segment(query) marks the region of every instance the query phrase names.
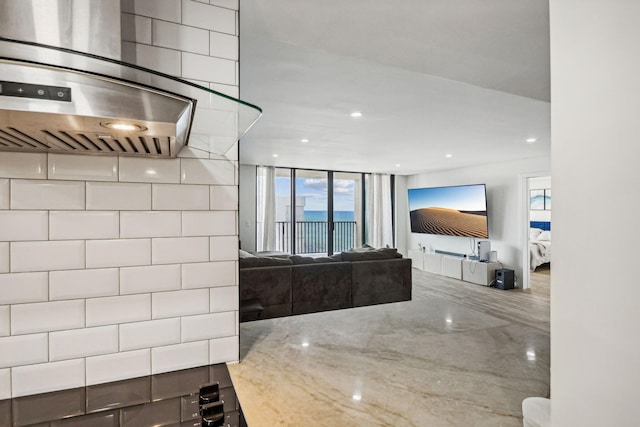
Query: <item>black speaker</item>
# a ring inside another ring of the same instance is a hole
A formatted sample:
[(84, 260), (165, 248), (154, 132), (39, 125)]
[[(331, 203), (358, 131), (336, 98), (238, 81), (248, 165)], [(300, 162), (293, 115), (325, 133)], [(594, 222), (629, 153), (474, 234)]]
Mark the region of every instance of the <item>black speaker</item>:
[(514, 274), (514, 270), (506, 269), (499, 269), (495, 271), (495, 280), (497, 288), (503, 290), (514, 289), (514, 280), (515, 276)]

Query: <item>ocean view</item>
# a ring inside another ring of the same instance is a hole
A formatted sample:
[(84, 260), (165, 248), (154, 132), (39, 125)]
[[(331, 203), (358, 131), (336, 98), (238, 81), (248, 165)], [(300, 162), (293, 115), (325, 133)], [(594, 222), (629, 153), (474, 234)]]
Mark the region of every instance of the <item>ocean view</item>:
[[(326, 209), (321, 211), (305, 210), (303, 218), (296, 218), (297, 223), (296, 228), (296, 253), (325, 253), (327, 250), (327, 230), (328, 226)], [(353, 247), (355, 235), (354, 218), (355, 216), (353, 211), (334, 211), (334, 220), (337, 224), (333, 233), (334, 239), (334, 247), (335, 251), (347, 250)], [(290, 233), (285, 231), (286, 234)]]
[[(327, 220), (327, 211), (318, 211), (304, 210), (304, 218), (297, 218), (298, 221), (303, 221), (326, 222)], [(334, 221), (354, 221), (354, 211), (334, 211)]]

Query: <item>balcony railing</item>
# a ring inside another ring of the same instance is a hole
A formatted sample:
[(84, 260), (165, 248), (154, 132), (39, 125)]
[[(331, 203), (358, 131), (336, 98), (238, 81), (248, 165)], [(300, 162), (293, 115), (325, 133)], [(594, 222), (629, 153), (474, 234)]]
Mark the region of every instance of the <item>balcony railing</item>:
[[(328, 249), (328, 222), (310, 221), (301, 221), (295, 223), (295, 254), (327, 253)], [(357, 229), (355, 221), (334, 221), (333, 242), (334, 253), (349, 250), (355, 246)], [(291, 246), (291, 222), (280, 221), (276, 223), (276, 250), (289, 253), (293, 253)]]

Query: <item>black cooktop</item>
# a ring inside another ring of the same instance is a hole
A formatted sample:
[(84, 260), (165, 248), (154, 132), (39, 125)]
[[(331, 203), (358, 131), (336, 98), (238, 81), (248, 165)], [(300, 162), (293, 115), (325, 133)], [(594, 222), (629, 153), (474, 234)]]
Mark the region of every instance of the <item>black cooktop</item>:
[[(16, 398), (0, 401), (0, 427), (135, 427), (157, 426), (188, 427), (212, 426), (247, 427), (225, 363), (212, 365), (73, 389)], [(200, 396), (201, 387), (205, 395)]]

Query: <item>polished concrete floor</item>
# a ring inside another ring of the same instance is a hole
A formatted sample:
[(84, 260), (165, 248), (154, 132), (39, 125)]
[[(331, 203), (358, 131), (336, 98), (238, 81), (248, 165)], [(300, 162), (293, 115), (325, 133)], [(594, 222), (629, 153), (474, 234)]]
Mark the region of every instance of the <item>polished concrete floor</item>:
[(228, 367), (249, 426), (386, 426), (474, 427), (521, 426), (521, 401), (528, 396), (549, 396), (549, 293), (517, 290), (501, 291), (434, 275), (413, 269), (414, 289), (412, 301), (259, 321), (241, 324), (241, 363)]

